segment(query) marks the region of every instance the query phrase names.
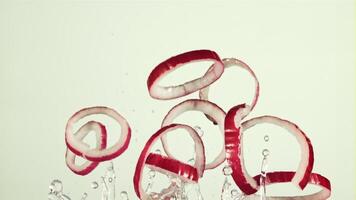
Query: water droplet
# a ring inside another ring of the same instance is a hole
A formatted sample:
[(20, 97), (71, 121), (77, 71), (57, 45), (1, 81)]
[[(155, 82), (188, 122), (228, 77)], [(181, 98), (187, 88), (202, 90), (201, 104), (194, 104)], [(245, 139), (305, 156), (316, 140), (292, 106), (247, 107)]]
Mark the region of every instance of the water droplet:
[(233, 189), (232, 191), (231, 189), (231, 193), (232, 197), (235, 197), (239, 195), (239, 193), (237, 189)]
[(262, 152), (262, 155), (265, 157), (267, 157), (269, 154), (270, 153), (268, 149), (264, 149)]
[(110, 183), (113, 182), (113, 178), (110, 177), (108, 180)]
[(53, 185), (49, 185), (50, 194), (51, 192), (52, 194), (55, 190), (55, 187)]
[(53, 180), (50, 184), (49, 188), (51, 193), (59, 193), (63, 191), (63, 185), (61, 181), (57, 179)]
[(88, 194), (87, 193), (83, 193), (81, 200), (85, 200), (87, 198)]
[(192, 158), (187, 161), (189, 163), (187, 164), (194, 165), (195, 164), (195, 160), (196, 159)]
[(113, 162), (109, 162), (108, 161), (107, 170), (112, 171), (114, 169), (114, 165)]
[(230, 166), (226, 166), (223, 168), (223, 172), (225, 176), (231, 175), (232, 173), (232, 168)]
[(193, 127), (196, 132), (197, 132), (200, 137), (203, 137), (204, 133), (204, 132), (200, 126), (195, 126)]
[(128, 197), (128, 193), (126, 191), (122, 191), (120, 194), (121, 200), (128, 200), (129, 198)]
[(269, 141), (269, 136), (267, 135), (264, 136), (264, 141), (267, 142)]
[(156, 171), (152, 170), (150, 170), (149, 173), (149, 178), (154, 178), (156, 174)]
[(156, 148), (155, 153), (161, 155), (161, 150), (159, 149), (157, 149)]
[(92, 190), (93, 189), (97, 189), (99, 186), (99, 184), (95, 181), (91, 183)]

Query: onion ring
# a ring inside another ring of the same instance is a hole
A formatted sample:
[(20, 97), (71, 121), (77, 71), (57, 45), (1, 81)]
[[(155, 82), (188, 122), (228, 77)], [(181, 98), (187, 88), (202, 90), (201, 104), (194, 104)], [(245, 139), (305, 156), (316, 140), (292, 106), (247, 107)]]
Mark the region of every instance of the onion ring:
[[(114, 110), (110, 108), (106, 107), (88, 107), (90, 108), (85, 108), (77, 112), (68, 120), (65, 132), (65, 141), (69, 149), (78, 156), (82, 156), (88, 160), (96, 162), (100, 162), (110, 160), (115, 158), (123, 153), (128, 147), (130, 141), (131, 135), (131, 131), (130, 127), (125, 118), (124, 118), (118, 113)], [(112, 147), (105, 149), (101, 150), (95, 149), (88, 149), (86, 145), (76, 138), (72, 132), (73, 124), (79, 120), (85, 117), (94, 114), (103, 114), (108, 116), (114, 119), (120, 124), (121, 128), (121, 134), (119, 139)]]
[[(260, 87), (259, 86), (259, 82), (255, 74), (251, 68), (244, 62), (238, 59), (234, 58), (223, 58), (222, 61), (224, 65), (225, 69), (231, 67), (231, 66), (235, 66), (240, 67), (248, 71), (253, 78), (254, 78), (255, 84), (255, 94), (252, 101), (250, 105), (251, 109), (249, 110), (252, 111), (256, 105), (259, 97), (259, 91)], [(209, 98), (209, 87), (211, 86), (207, 86), (199, 91), (199, 98), (203, 100), (208, 100)], [(215, 125), (217, 123), (210, 117), (206, 115), (208, 119), (212, 121)], [(209, 72), (212, 68), (214, 66), (211, 66), (208, 71)]]
[(271, 123), (287, 130), (295, 136), (301, 147), (302, 154), (300, 163), (296, 173), (292, 180), (292, 182), (299, 186), (302, 190), (306, 186), (314, 164), (314, 155), (311, 143), (309, 139), (302, 130), (300, 130), (298, 126), (289, 121), (272, 116), (263, 116), (251, 119), (241, 124), (241, 119), (248, 113), (249, 109), (245, 104), (241, 104), (230, 109), (225, 118), (225, 145), (228, 163), (232, 167), (233, 171), (232, 176), (235, 182), (244, 193), (248, 195), (257, 192), (258, 188), (258, 184), (248, 173), (245, 167), (244, 162), (242, 148), (243, 131), (254, 126), (254, 125), (262, 123)]
[[(147, 85), (149, 93), (152, 98), (165, 100), (172, 99), (190, 94), (203, 88), (209, 85), (218, 79), (222, 74), (224, 70), (223, 64), (219, 57), (214, 51), (206, 50), (196, 50), (194, 51), (186, 52), (170, 58), (164, 61), (155, 67), (150, 74), (147, 81)], [(201, 77), (176, 86), (160, 86), (159, 82), (161, 78), (169, 73), (185, 64), (198, 61), (213, 61), (214, 63), (213, 67), (205, 75)]]
[[(329, 180), (321, 175), (316, 173), (311, 173), (308, 179), (308, 183), (311, 184), (319, 186), (323, 189), (313, 194), (301, 196), (296, 196), (280, 197), (276, 196), (272, 197), (267, 197), (268, 200), (325, 200), (329, 198), (331, 194), (331, 185)], [(295, 172), (279, 171), (275, 172), (273, 172), (267, 173), (266, 178), (266, 183), (265, 181), (266, 186), (271, 184), (282, 183), (291, 182), (294, 176), (295, 176)], [(258, 200), (261, 198), (257, 195), (252, 195), (245, 198), (249, 200), (256, 199), (254, 200)], [(258, 175), (254, 177), (254, 178), (256, 182), (260, 182), (259, 181), (261, 175)]]
[(174, 159), (159, 154), (151, 153), (150, 153), (147, 158), (145, 164), (150, 168), (160, 172), (172, 175), (177, 175), (182, 178), (186, 182), (197, 182), (199, 178), (196, 168), (190, 165), (186, 164)]
[(136, 194), (140, 199), (145, 200), (149, 200), (149, 196), (143, 189), (141, 184), (142, 174), (145, 163), (153, 144), (164, 135), (176, 129), (185, 129), (190, 135), (193, 139), (195, 143), (195, 147), (196, 157), (194, 166), (196, 167), (198, 176), (202, 178), (205, 166), (205, 159), (204, 148), (203, 143), (200, 138), (196, 131), (191, 127), (186, 125), (180, 124), (171, 124), (160, 129), (155, 133), (151, 136), (145, 145), (139, 157), (135, 170), (133, 181)]
[[(224, 133), (224, 125), (225, 113), (220, 107), (213, 103), (209, 101), (196, 99), (189, 99), (178, 104), (171, 109), (167, 114), (164, 119), (162, 123), (162, 127), (168, 125), (172, 123), (174, 119), (184, 112), (193, 110), (200, 111), (209, 116), (213, 118), (218, 124), (220, 130), (223, 135)], [(210, 163), (206, 164), (205, 169), (213, 169), (220, 165), (220, 164), (224, 162), (225, 158), (225, 149), (223, 148), (217, 157)], [(175, 158), (168, 148), (167, 136), (163, 135), (161, 138), (163, 148), (167, 155), (172, 158)], [(223, 146), (224, 147), (224, 143)]]
[[(80, 128), (75, 134), (76, 137), (81, 141), (88, 135), (90, 131), (94, 131), (96, 135), (96, 149), (101, 150), (106, 148), (107, 142), (107, 133), (104, 125), (99, 122), (93, 121), (89, 121)], [(75, 159), (76, 155), (67, 148), (65, 157), (66, 159), (66, 163), (69, 169), (76, 174), (81, 175), (83, 176), (88, 174), (98, 166), (99, 162), (97, 162), (87, 161), (80, 165), (79, 166), (75, 164)]]

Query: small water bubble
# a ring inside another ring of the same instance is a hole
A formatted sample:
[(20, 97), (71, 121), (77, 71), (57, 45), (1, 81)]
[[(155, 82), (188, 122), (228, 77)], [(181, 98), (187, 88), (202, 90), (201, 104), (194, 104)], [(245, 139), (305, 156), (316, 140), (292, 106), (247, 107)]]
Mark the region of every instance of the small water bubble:
[(269, 141), (269, 136), (267, 135), (264, 136), (264, 141), (267, 142)]
[(87, 198), (88, 194), (87, 193), (83, 193), (81, 200), (85, 200)]
[(56, 192), (55, 191), (55, 187), (53, 185), (49, 185), (49, 187), (50, 193)]
[(156, 174), (156, 171), (154, 170), (150, 170), (149, 173), (149, 178), (154, 178)]
[(156, 149), (154, 152), (157, 154), (161, 155), (161, 150), (160, 149)]
[(53, 180), (50, 184), (49, 188), (51, 193), (58, 193), (63, 191), (63, 185), (61, 181), (57, 179)]
[(112, 171), (114, 169), (114, 165), (113, 162), (109, 162), (107, 166), (107, 170)]
[(269, 152), (270, 153), (268, 149), (264, 149), (262, 152), (262, 155), (265, 157), (269, 156)]
[(129, 198), (128, 197), (128, 193), (126, 191), (122, 191), (120, 194), (121, 200), (128, 200)]
[(230, 166), (226, 166), (223, 168), (223, 172), (225, 176), (231, 175), (232, 173), (232, 168)]
[(99, 186), (99, 184), (95, 181), (91, 183), (91, 188), (93, 189), (97, 189)]
[(200, 137), (203, 137), (204, 133), (204, 132), (200, 126), (195, 126), (193, 127), (196, 132), (197, 132)]
[(110, 183), (113, 182), (113, 178), (110, 177), (108, 180)]
[(235, 197), (239, 195), (239, 193), (237, 189), (233, 189), (232, 191), (231, 189), (231, 193), (232, 197)]

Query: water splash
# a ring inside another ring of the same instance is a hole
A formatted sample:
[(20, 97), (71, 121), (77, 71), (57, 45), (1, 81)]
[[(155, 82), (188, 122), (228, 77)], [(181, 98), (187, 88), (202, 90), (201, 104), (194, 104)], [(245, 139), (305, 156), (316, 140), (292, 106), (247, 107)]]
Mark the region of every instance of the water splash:
[(156, 171), (154, 170), (150, 170), (148, 173), (148, 182), (147, 186), (145, 190), (146, 193), (150, 193), (151, 192), (153, 187), (156, 174)]
[(264, 149), (262, 152), (263, 158), (261, 165), (260, 182), (261, 193), (260, 196), (260, 200), (265, 200), (267, 199), (266, 190), (266, 179), (268, 167), (268, 161), (269, 151), (268, 149)]
[(232, 168), (229, 166), (225, 166), (222, 171), (225, 176), (225, 179), (222, 187), (221, 194), (221, 200), (242, 200), (245, 198), (244, 194), (237, 189), (233, 187), (232, 181), (231, 180)]
[(101, 200), (115, 200), (115, 187), (116, 177), (113, 162), (109, 162), (109, 163), (106, 170), (105, 175), (101, 177), (103, 187)]
[(71, 200), (71, 198), (65, 194), (63, 192), (63, 185), (61, 180), (55, 179), (50, 183), (49, 188), (50, 191), (48, 195), (48, 199), (51, 200)]

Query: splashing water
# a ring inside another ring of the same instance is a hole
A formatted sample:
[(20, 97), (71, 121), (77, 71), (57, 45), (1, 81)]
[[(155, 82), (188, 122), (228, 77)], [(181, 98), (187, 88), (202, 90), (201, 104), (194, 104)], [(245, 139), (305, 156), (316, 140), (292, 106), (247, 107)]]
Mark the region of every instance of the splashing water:
[(223, 174), (225, 175), (225, 179), (222, 187), (221, 194), (221, 200), (242, 200), (246, 197), (237, 189), (232, 187), (231, 179), (232, 169), (230, 166), (225, 166), (223, 169)]
[(51, 200), (71, 200), (71, 198), (65, 194), (63, 192), (63, 185), (61, 181), (57, 179), (55, 179), (50, 183), (49, 188), (50, 191), (48, 195), (48, 199)]
[(260, 186), (261, 188), (260, 200), (266, 200), (266, 178), (268, 167), (268, 159), (267, 159), (269, 155), (269, 151), (268, 149), (264, 149), (262, 152), (263, 158), (261, 166)]
[(106, 170), (105, 175), (101, 177), (102, 179), (102, 181), (103, 187), (101, 200), (115, 200), (115, 187), (116, 177), (113, 162), (109, 162), (109, 163)]
[(148, 173), (148, 178), (149, 176), (148, 183), (148, 184), (145, 190), (146, 193), (150, 193), (152, 190), (154, 184), (154, 180), (156, 175), (156, 171), (154, 170), (150, 170)]

